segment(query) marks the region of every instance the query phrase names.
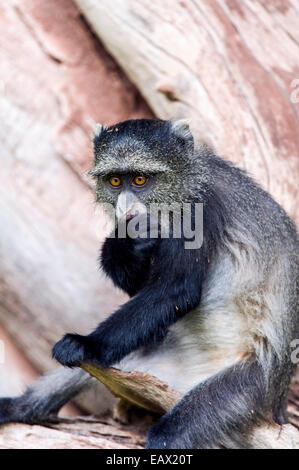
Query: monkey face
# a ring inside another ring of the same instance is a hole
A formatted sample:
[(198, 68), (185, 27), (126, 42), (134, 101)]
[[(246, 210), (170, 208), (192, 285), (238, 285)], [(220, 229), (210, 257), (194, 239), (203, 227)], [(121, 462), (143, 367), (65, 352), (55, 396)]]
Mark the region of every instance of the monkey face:
[(158, 120), (141, 119), (127, 121), (117, 124), (106, 129), (100, 124), (97, 128), (93, 143), (94, 147), (95, 161), (94, 169), (90, 172), (97, 180), (96, 198), (98, 202), (110, 203), (116, 208), (118, 217), (130, 217), (136, 213), (142, 213), (146, 211), (151, 203), (166, 203), (182, 202), (186, 195), (185, 186), (186, 175), (191, 173), (190, 167), (193, 153), (193, 137), (185, 121), (174, 122)]
[(108, 175), (102, 179), (105, 189), (115, 200), (116, 214), (117, 219), (124, 219), (128, 220), (137, 215), (146, 214), (147, 212), (146, 204), (143, 202), (147, 195), (151, 190), (153, 179), (152, 177), (139, 174), (120, 174)]

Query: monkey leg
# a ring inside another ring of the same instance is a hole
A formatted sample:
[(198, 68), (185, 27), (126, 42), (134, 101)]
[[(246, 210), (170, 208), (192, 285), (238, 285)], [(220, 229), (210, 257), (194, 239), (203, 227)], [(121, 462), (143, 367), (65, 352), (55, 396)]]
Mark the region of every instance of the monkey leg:
[(258, 422), (265, 419), (265, 401), (266, 389), (263, 371), (257, 362), (246, 363), (242, 362), (213, 376), (190, 391), (165, 415), (153, 426), (149, 432), (147, 443), (147, 448), (154, 449), (193, 449), (198, 448), (202, 449), (211, 448), (250, 448), (250, 430)]
[(29, 388), (23, 395), (13, 398), (0, 398), (0, 424), (11, 422), (18, 422), (30, 424), (37, 424), (51, 421), (56, 417), (61, 407), (87, 387), (92, 384), (93, 380), (87, 373), (80, 369), (69, 369), (60, 367), (37, 380), (33, 387)]

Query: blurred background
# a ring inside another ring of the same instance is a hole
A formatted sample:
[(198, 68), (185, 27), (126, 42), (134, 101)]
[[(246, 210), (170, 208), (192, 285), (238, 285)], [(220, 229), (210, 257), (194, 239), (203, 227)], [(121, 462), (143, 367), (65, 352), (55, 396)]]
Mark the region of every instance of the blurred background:
[[(0, 276), (0, 395), (18, 394), (41, 373), (56, 366), (49, 356), (52, 346), (66, 332), (87, 333), (125, 299), (99, 271), (97, 261), (99, 249), (108, 229), (106, 219), (94, 203), (92, 183), (85, 174), (92, 165), (90, 134), (95, 121), (108, 125), (125, 119), (156, 116), (162, 118), (189, 118), (196, 141), (206, 141), (223, 157), (231, 160), (247, 170), (282, 205), (298, 225), (299, 215), (299, 5), (297, 0), (185, 0), (46, 0), (11, 0), (0, 3), (0, 18)], [(298, 419), (299, 413), (295, 403), (299, 395), (298, 383), (294, 380), (290, 406), (293, 419)], [(81, 403), (86, 410), (90, 405)]]

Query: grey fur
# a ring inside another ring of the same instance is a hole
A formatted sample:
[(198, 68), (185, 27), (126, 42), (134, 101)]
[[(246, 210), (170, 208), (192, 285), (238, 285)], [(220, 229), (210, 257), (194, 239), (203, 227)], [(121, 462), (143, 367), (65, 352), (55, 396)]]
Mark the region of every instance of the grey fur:
[(69, 369), (60, 367), (40, 378), (38, 380), (33, 387), (28, 389), (22, 396), (8, 400), (6, 408), (6, 416), (1, 409), (0, 424), (6, 422), (13, 421), (29, 423), (45, 422), (54, 418), (63, 405), (73, 398), (85, 388), (93, 384), (93, 380), (89, 375), (81, 369)]

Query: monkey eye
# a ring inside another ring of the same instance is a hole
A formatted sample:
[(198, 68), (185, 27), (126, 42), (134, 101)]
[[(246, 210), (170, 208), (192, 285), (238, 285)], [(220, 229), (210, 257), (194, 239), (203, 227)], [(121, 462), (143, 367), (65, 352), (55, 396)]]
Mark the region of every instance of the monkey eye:
[(121, 184), (121, 178), (120, 178), (117, 176), (113, 176), (109, 178), (109, 180), (110, 184), (114, 187), (119, 187)]
[(140, 186), (144, 185), (146, 183), (147, 179), (146, 177), (139, 175), (135, 177), (133, 181), (135, 185)]

